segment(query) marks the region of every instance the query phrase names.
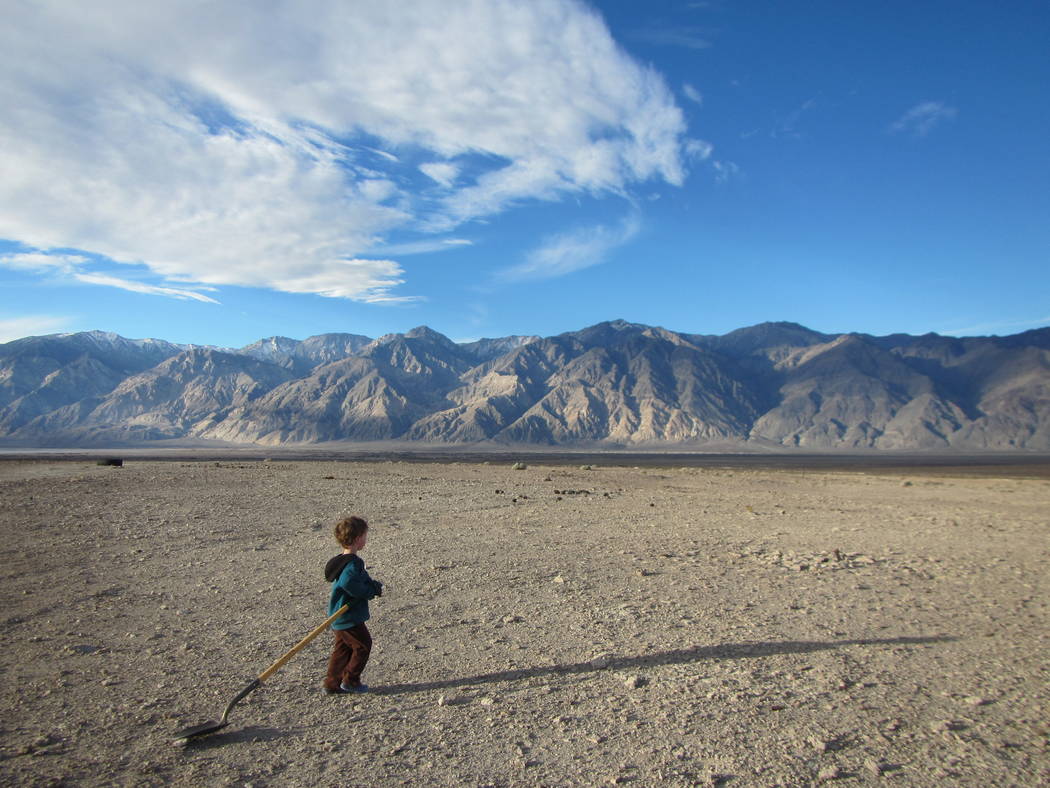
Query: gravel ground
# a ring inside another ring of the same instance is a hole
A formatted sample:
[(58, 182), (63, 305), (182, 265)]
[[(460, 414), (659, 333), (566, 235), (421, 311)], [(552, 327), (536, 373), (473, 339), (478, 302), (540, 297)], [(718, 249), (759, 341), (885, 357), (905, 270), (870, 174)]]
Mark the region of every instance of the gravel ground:
[[(108, 468), (85, 461), (0, 461), (0, 627), (0, 783), (7, 785), (671, 785), (790, 786), (816, 783), (985, 786), (1050, 785), (1047, 576), (1050, 541), (1050, 482), (1046, 478), (871, 472), (686, 468), (382, 462), (134, 461)], [(375, 691), (366, 696), (325, 697), (319, 689), (331, 640), (326, 632), (238, 705), (224, 730), (179, 747), (172, 740), (183, 727), (217, 720), (233, 695), (324, 619), (323, 563), (338, 550), (330, 526), (351, 512), (373, 523), (364, 561), (387, 590), (372, 606), (375, 647), (365, 678)]]

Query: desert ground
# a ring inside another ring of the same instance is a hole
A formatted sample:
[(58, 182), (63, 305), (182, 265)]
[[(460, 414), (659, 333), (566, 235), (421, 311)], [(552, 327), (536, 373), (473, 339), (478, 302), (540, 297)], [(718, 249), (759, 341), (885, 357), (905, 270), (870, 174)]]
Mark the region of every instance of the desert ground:
[[(1050, 477), (1023, 469), (986, 474), (924, 468), (851, 470), (548, 464), (295, 461), (127, 460), (122, 468), (86, 460), (25, 459), (0, 462), (0, 627), (0, 783), (7, 785), (381, 786), (396, 785), (776, 785), (1029, 786), (1050, 784), (1048, 573), (1050, 550)], [(387, 591), (372, 603), (373, 656), (365, 675), (371, 694), (325, 697), (320, 688), (332, 636), (325, 632), (232, 710), (227, 728), (183, 745), (173, 741), (182, 728), (217, 720), (233, 695), (326, 618), (322, 564), (339, 550), (330, 533), (336, 518), (361, 513), (373, 525), (363, 558)]]

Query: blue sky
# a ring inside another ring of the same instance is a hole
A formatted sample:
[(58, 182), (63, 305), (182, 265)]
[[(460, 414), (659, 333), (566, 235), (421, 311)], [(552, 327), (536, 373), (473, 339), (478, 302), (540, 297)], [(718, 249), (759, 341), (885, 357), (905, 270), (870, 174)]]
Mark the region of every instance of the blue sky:
[(376, 336), (426, 324), (458, 341), (515, 334), (550, 335), (617, 318), (688, 332), (719, 334), (767, 320), (789, 320), (825, 332), (1011, 334), (1050, 323), (1050, 8), (1045, 2), (841, 2), (485, 0), (402, 0), (386, 3), (227, 0), (223, 2), (11, 0), (0, 40), (0, 339), (97, 328), (130, 337), (238, 347), (265, 336), (346, 332)]

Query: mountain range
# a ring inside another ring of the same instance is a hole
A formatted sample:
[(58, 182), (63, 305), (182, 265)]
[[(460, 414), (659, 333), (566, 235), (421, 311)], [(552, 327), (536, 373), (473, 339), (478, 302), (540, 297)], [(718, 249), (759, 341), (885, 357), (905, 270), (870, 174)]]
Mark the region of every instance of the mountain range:
[(98, 331), (23, 338), (0, 345), (0, 442), (10, 446), (45, 447), (127, 446), (158, 441), (213, 441), (274, 446), (334, 442), (399, 441), (451, 445), (529, 445), (604, 448), (739, 449), (1050, 450), (1050, 327), (1004, 337), (823, 334), (793, 323), (765, 323), (720, 335), (689, 334), (617, 320), (550, 337), (515, 336), (458, 344), (426, 326), (376, 339), (349, 333), (324, 334), (301, 340), (273, 336), (238, 349), (180, 345), (158, 340), (133, 340)]

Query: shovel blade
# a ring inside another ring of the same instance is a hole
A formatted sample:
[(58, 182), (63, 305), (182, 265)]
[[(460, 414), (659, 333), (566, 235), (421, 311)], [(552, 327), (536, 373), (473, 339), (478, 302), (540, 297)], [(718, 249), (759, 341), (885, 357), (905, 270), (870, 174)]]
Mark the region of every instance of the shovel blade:
[(221, 729), (227, 726), (227, 722), (210, 722), (204, 724), (187, 728), (181, 731), (174, 740), (174, 744), (184, 744), (193, 739), (208, 735)]
[(183, 744), (192, 739), (205, 736), (227, 726), (229, 714), (237, 703), (261, 685), (261, 679), (255, 678), (247, 685), (230, 701), (218, 722), (209, 723), (185, 729), (174, 740), (176, 744)]

